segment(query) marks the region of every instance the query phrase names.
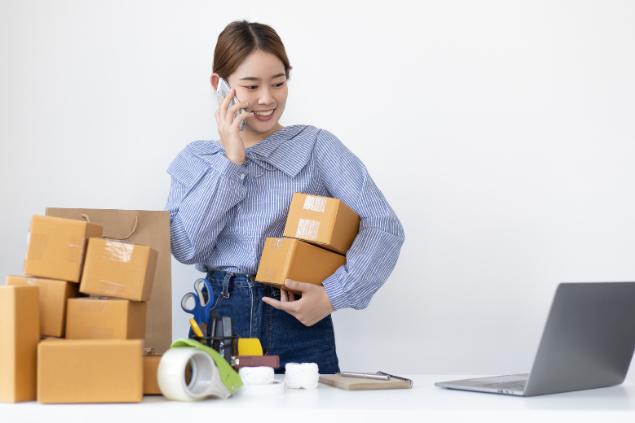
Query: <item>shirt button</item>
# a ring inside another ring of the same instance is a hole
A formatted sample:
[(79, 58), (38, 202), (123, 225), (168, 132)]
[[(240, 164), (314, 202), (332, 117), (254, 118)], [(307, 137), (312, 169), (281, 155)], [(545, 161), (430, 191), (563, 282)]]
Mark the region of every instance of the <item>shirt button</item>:
[(241, 180), (245, 178), (245, 175), (243, 174), (241, 174), (240, 177)]

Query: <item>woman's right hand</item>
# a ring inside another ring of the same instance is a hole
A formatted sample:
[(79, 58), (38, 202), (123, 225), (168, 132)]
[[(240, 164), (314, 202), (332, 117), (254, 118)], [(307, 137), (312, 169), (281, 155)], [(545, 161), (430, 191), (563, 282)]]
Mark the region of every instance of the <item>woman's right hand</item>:
[(235, 95), (234, 89), (231, 89), (226, 97), (223, 98), (215, 114), (221, 139), (221, 143), (225, 151), (225, 155), (227, 159), (235, 163), (241, 167), (245, 160), (245, 147), (242, 139), (240, 135), (240, 131), (239, 127), (241, 122), (254, 114), (250, 112), (244, 112), (234, 119), (234, 114), (241, 109), (245, 109), (249, 104), (246, 102), (240, 102), (229, 108), (230, 101)]

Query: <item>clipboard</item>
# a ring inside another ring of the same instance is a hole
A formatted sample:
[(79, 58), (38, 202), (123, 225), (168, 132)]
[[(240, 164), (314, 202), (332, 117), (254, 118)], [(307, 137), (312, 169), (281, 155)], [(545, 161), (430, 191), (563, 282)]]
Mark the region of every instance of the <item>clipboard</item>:
[(396, 379), (391, 379), (387, 381), (379, 380), (365, 379), (346, 377), (337, 374), (333, 375), (319, 376), (319, 382), (330, 386), (349, 391), (373, 390), (392, 389), (412, 389), (410, 382)]

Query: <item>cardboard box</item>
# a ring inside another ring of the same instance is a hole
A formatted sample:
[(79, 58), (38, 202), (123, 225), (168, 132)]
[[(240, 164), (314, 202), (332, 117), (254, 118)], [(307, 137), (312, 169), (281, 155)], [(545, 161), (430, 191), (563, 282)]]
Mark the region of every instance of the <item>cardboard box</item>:
[(149, 301), (151, 296), (158, 255), (157, 251), (149, 247), (99, 238), (91, 238), (88, 242), (85, 264), (80, 286), (80, 292), (90, 294), (140, 301)]
[(39, 286), (40, 332), (41, 336), (63, 337), (65, 329), (67, 299), (79, 296), (78, 284), (62, 281), (46, 279), (34, 278), (23, 276), (6, 276), (6, 286)]
[(31, 286), (0, 286), (0, 402), (17, 402), (34, 400), (36, 396), (36, 361), (37, 347), (39, 340), (39, 288)]
[(80, 280), (85, 251), (86, 239), (90, 237), (100, 237), (103, 233), (103, 226), (81, 221), (36, 215), (32, 217), (27, 246), (27, 251), (24, 266), (25, 275), (75, 282), (79, 282)]
[(162, 395), (158, 382), (157, 372), (158, 374), (158, 368), (162, 355), (143, 355), (144, 376), (143, 391), (144, 395)]
[(75, 208), (46, 208), (46, 215), (78, 220), (84, 220), (86, 215), (91, 221), (104, 226), (104, 235), (119, 238), (126, 238), (126, 242), (150, 247), (158, 252), (158, 258), (152, 290), (151, 299), (148, 303), (148, 308), (145, 343), (155, 348), (158, 353), (163, 353), (169, 349), (173, 339), (172, 334), (172, 300), (171, 263), (172, 265), (170, 226), (170, 211), (164, 211), (99, 209)]
[(43, 341), (38, 346), (37, 399), (39, 403), (94, 403), (141, 402), (143, 394), (142, 342), (138, 340), (62, 340), (58, 341)]
[(66, 326), (66, 339), (143, 339), (145, 335), (146, 323), (147, 303), (116, 299), (82, 298), (68, 299), (68, 306)]
[(287, 278), (297, 281), (322, 285), (322, 281), (334, 273), (338, 268), (346, 263), (346, 257), (295, 239), (283, 238), (267, 238), (264, 247), (255, 281), (277, 287), (282, 286)]
[(316, 196), (300, 193), (294, 193), (289, 211), (283, 237), (300, 239), (345, 256), (359, 231), (360, 216), (349, 207), (341, 200), (332, 198)]

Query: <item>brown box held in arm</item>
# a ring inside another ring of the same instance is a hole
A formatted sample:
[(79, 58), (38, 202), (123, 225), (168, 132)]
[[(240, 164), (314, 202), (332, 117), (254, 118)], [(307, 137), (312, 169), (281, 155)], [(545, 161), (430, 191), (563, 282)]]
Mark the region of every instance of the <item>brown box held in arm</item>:
[(90, 294), (140, 301), (149, 301), (151, 296), (158, 255), (157, 251), (149, 247), (99, 238), (91, 238), (88, 242), (85, 264), (80, 286), (80, 292)]
[(40, 327), (40, 334), (44, 336), (63, 337), (65, 330), (67, 299), (76, 297), (79, 295), (77, 283), (73, 283), (62, 281), (21, 276), (6, 276), (6, 286), (35, 286), (39, 287)]
[(37, 399), (39, 403), (95, 403), (140, 402), (143, 396), (143, 379), (142, 342), (138, 340), (60, 340), (56, 341), (44, 340), (38, 346)]
[(72, 282), (79, 282), (80, 280), (85, 250), (86, 239), (92, 237), (101, 237), (103, 233), (103, 226), (81, 221), (54, 217), (36, 215), (32, 217), (27, 246), (27, 251), (24, 266), (25, 275), (62, 280)]
[(39, 338), (39, 288), (31, 286), (1, 286), (0, 291), (0, 402), (17, 402), (34, 400), (36, 396), (36, 357)]
[(283, 237), (300, 239), (345, 256), (359, 231), (360, 219), (359, 215), (339, 199), (311, 195), (300, 193), (294, 193), (289, 211)]
[(116, 299), (82, 298), (68, 299), (68, 308), (66, 326), (66, 339), (143, 339), (145, 335), (146, 325), (147, 303)]
[[(281, 238), (267, 238), (264, 247), (255, 281), (279, 288), (284, 285), (285, 279), (291, 279), (296, 281), (321, 285), (323, 281), (334, 273), (338, 268), (346, 263), (346, 257), (295, 239)], [(291, 290), (292, 292), (299, 293), (299, 292)]]
[(144, 372), (144, 376), (143, 391), (144, 395), (162, 395), (158, 382), (158, 368), (162, 355), (144, 355), (143, 358)]

